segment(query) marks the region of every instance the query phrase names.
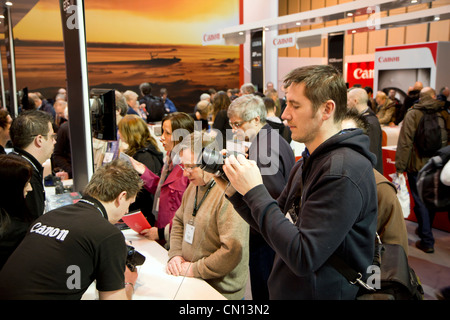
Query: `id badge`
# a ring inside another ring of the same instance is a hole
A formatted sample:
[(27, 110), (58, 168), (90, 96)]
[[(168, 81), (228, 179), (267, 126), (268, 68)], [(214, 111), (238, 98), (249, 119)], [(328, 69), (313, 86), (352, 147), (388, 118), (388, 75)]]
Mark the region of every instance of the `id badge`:
[(194, 226), (192, 221), (191, 221), (186, 224), (185, 229), (184, 241), (185, 241), (190, 244), (194, 243), (193, 242), (194, 234), (195, 230), (195, 226)]
[(104, 156), (103, 163), (108, 163), (112, 161), (114, 156), (114, 153), (112, 152), (106, 152)]

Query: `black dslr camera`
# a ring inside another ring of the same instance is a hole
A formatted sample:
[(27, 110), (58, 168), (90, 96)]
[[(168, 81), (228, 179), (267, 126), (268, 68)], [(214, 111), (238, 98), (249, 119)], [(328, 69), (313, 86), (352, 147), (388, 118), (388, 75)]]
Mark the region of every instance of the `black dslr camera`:
[(202, 163), (198, 166), (204, 171), (215, 174), (216, 176), (220, 176), (227, 181), (229, 181), (224, 172), (223, 169), (224, 160), (231, 155), (233, 155), (236, 157), (241, 153), (233, 151), (227, 151), (227, 154), (223, 155), (220, 151), (208, 148), (204, 148), (202, 151), (202, 158), (201, 156)]
[(145, 256), (144, 256), (137, 251), (136, 251), (134, 247), (127, 245), (127, 251), (126, 266), (133, 272), (135, 271), (136, 267), (142, 265), (145, 261)]

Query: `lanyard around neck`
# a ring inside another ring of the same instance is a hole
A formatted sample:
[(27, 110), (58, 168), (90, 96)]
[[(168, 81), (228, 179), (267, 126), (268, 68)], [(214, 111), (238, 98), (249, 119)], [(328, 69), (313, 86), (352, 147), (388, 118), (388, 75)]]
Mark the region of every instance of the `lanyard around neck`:
[(215, 183), (214, 179), (210, 184), (207, 190), (203, 196), (200, 202), (197, 207), (198, 188), (198, 185), (196, 189), (196, 194), (194, 204), (193, 217), (195, 217), (202, 204), (212, 188), (215, 184)]
[(82, 202), (92, 206), (97, 209), (106, 220), (108, 220), (108, 218), (107, 213), (102, 210), (97, 203), (96, 203), (90, 198), (85, 197), (85, 198), (80, 199), (79, 202)]

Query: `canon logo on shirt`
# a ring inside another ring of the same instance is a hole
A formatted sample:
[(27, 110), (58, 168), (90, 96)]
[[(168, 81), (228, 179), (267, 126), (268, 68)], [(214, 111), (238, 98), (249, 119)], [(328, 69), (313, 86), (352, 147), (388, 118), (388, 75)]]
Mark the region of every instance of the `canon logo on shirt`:
[(65, 230), (65, 229), (61, 230), (60, 228), (43, 225), (41, 224), (43, 223), (38, 222), (31, 227), (30, 232), (31, 233), (35, 233), (52, 238), (54, 238), (60, 241), (64, 241), (69, 232), (69, 230)]

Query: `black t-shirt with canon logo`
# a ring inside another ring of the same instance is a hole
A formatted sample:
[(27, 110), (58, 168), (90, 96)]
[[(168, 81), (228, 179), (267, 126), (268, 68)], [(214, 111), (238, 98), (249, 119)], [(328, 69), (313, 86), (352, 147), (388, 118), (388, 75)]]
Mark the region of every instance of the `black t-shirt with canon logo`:
[(59, 208), (45, 214), (33, 222), (22, 242), (10, 257), (0, 272), (0, 299), (79, 299), (95, 279), (98, 291), (112, 291), (124, 288), (124, 275), (126, 260), (126, 247), (124, 235), (107, 220), (107, 213), (101, 203), (94, 199), (84, 197), (78, 203)]

